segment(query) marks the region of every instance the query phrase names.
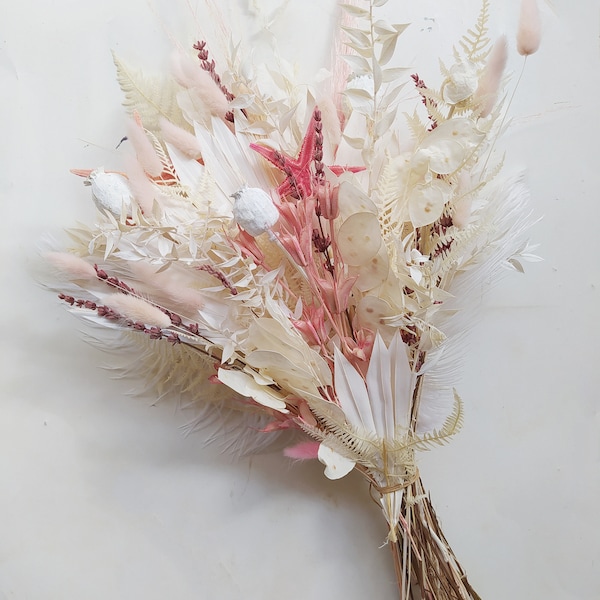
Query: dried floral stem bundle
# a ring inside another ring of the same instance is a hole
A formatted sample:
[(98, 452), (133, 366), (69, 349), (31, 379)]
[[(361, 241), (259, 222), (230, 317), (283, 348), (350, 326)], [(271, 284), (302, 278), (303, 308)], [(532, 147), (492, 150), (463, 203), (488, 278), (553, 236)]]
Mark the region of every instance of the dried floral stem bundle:
[[(337, 480), (356, 468), (367, 480), (389, 526), (388, 540), (396, 567), (400, 598), (478, 599), (445, 539), (417, 470), (416, 453), (447, 442), (461, 427), (464, 406), (456, 390), (463, 340), (479, 297), (478, 289), (504, 266), (520, 269), (520, 260), (530, 258), (523, 236), (530, 224), (525, 187), (520, 180), (500, 181), (500, 166), (489, 159), (503, 114), (500, 90), (508, 45), (502, 37), (493, 47), (488, 37), (489, 1), (484, 1), (478, 20), (455, 47), (452, 65), (441, 64), (442, 82), (437, 89), (406, 69), (390, 66), (398, 40), (407, 25), (388, 23), (376, 14), (386, 0), (367, 0), (356, 5), (341, 5), (346, 17), (341, 30), (347, 49), (326, 93), (296, 86), (284, 69), (258, 74), (235, 46), (226, 65), (216, 65), (204, 40), (174, 59), (172, 78), (158, 83), (139, 76), (115, 56), (118, 76), (131, 117), (127, 138), (133, 150), (123, 172), (80, 170), (99, 210), (96, 225), (69, 230), (73, 247), (46, 255), (61, 277), (53, 286), (76, 314), (124, 340), (136, 369), (145, 368), (146, 381), (162, 395), (176, 393), (202, 409), (193, 427), (216, 426), (210, 436), (224, 446), (247, 452), (264, 449), (277, 434), (302, 437), (284, 450), (290, 458), (321, 460), (328, 478)], [(417, 97), (412, 114), (399, 115), (398, 103), (408, 83)]]

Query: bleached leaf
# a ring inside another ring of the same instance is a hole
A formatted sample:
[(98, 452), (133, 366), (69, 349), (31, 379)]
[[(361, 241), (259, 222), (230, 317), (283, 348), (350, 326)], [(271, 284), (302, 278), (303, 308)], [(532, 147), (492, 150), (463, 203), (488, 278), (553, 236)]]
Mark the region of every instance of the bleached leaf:
[(367, 33), (359, 29), (354, 28), (350, 27), (341, 27), (342, 31), (350, 38), (353, 43), (361, 47), (366, 47), (370, 45), (370, 41)]
[(382, 118), (376, 123), (375, 129), (375, 133), (376, 137), (381, 137), (385, 134), (390, 130), (395, 119), (396, 115), (394, 111), (389, 111), (384, 113)]
[(253, 103), (255, 99), (252, 94), (240, 94), (233, 100), (229, 104), (229, 109), (244, 109), (250, 107)]
[(348, 97), (351, 102), (356, 102), (356, 103), (368, 101), (373, 101), (373, 94), (366, 89), (358, 88), (348, 88), (344, 91), (344, 95)]
[(234, 391), (245, 397), (250, 397), (263, 406), (276, 410), (282, 413), (288, 413), (285, 402), (282, 396), (266, 386), (259, 385), (250, 375), (237, 370), (219, 368), (217, 377), (222, 383)]
[(381, 53), (379, 59), (379, 63), (382, 65), (386, 65), (392, 58), (394, 54), (399, 34), (394, 34), (386, 37), (386, 38), (382, 45)]
[(382, 82), (382, 71), (380, 65), (375, 59), (373, 62), (373, 73), (374, 91), (375, 95), (379, 90), (381, 86)]
[(376, 430), (370, 405), (370, 401), (365, 382), (361, 376), (343, 354), (335, 347), (334, 382), (337, 396), (341, 407), (349, 424), (373, 432)]
[(515, 258), (511, 258), (507, 261), (510, 266), (511, 266), (517, 271), (521, 273), (525, 272), (523, 267), (521, 263)]
[(341, 57), (345, 62), (349, 64), (353, 71), (357, 75), (362, 75), (370, 73), (371, 69), (368, 61), (364, 58), (355, 54), (350, 55), (342, 55)]
[(340, 4), (339, 6), (346, 12), (351, 15), (359, 17), (368, 18), (369, 16), (369, 11), (365, 9), (355, 6), (347, 4)]
[(365, 142), (364, 138), (358, 138), (350, 137), (346, 135), (342, 136), (345, 142), (352, 148), (362, 150), (364, 146)]
[(388, 83), (394, 81), (398, 79), (408, 71), (411, 69), (403, 67), (390, 67), (382, 70), (382, 79), (383, 83)]

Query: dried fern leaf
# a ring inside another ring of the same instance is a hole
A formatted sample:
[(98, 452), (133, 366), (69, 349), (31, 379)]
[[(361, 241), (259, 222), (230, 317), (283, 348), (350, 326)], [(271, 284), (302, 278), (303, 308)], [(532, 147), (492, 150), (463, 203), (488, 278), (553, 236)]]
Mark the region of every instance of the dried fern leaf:
[(159, 77), (150, 78), (144, 75), (139, 71), (131, 68), (122, 61), (113, 53), (113, 59), (117, 72), (117, 79), (125, 98), (122, 104), (131, 115), (134, 110), (138, 112), (146, 128), (151, 131), (156, 132), (160, 131), (159, 121), (162, 116), (174, 124), (190, 131), (190, 126), (185, 120), (177, 102), (177, 94), (181, 89), (179, 85), (171, 79)]
[(462, 38), (459, 43), (465, 54), (466, 59), (475, 63), (483, 62), (489, 52), (488, 48), (490, 40), (487, 34), (489, 30), (488, 23), (490, 15), (489, 12), (490, 4), (489, 0), (483, 0), (481, 9), (476, 24), (473, 28), (467, 30), (467, 32)]

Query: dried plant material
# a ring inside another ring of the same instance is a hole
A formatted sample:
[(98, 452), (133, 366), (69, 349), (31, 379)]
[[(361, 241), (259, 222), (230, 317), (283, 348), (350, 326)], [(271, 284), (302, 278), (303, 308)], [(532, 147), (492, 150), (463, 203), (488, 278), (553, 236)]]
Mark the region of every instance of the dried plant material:
[(103, 303), (117, 313), (126, 318), (148, 325), (152, 325), (161, 328), (168, 328), (171, 324), (171, 320), (165, 313), (155, 306), (136, 296), (123, 294), (112, 294), (107, 295), (102, 298)]
[(517, 49), (519, 53), (524, 56), (528, 56), (536, 52), (539, 48), (541, 40), (541, 19), (538, 6), (536, 0), (522, 0), (521, 5), (521, 9), (517, 37)]
[(84, 183), (91, 186), (92, 198), (98, 209), (102, 211), (106, 211), (118, 219), (123, 215), (130, 215), (132, 204), (132, 193), (127, 180), (120, 173), (106, 173), (102, 167), (91, 171)]
[[(465, 409), (456, 389), (465, 331), (472, 326), (483, 283), (495, 280), (503, 266), (522, 271), (522, 261), (532, 258), (524, 237), (531, 222), (522, 180), (501, 181), (501, 163), (487, 166), (505, 117), (499, 104), (507, 46), (503, 37), (492, 47), (488, 36), (489, 0), (484, 0), (476, 22), (457, 43), (449, 61), (442, 61), (437, 83), (389, 65), (406, 24), (387, 22), (378, 10), (387, 0), (363, 0), (362, 4), (342, 4), (347, 81), (328, 94), (305, 94), (281, 59), (257, 79), (237, 46), (232, 48), (222, 79), (204, 41), (192, 45), (198, 60), (177, 55), (171, 79), (148, 79), (115, 60), (128, 111), (134, 116), (129, 136), (137, 153), (125, 167), (127, 177), (97, 169), (76, 172), (87, 177), (99, 212), (93, 226), (71, 229), (72, 251), (49, 253), (47, 259), (62, 274), (55, 287), (72, 312), (126, 341), (127, 356), (138, 356), (148, 384), (161, 397), (173, 393), (186, 395), (201, 411), (189, 429), (211, 428), (207, 436), (225, 448), (264, 449), (275, 435), (296, 435), (284, 453), (294, 460), (320, 460), (327, 478), (336, 480), (355, 470), (365, 478), (388, 526), (387, 541), (394, 557), (400, 600), (478, 600), (445, 538), (417, 470), (417, 453), (447, 444), (461, 428)], [(537, 45), (533, 3), (524, 3), (520, 44), (528, 53)], [(406, 85), (415, 87), (418, 102), (403, 121), (396, 106)]]
[(163, 165), (156, 152), (154, 146), (146, 134), (140, 120), (139, 115), (135, 113), (135, 118), (129, 121), (127, 129), (128, 139), (134, 147), (138, 161), (146, 173), (153, 177), (159, 177), (163, 170)]
[(481, 107), (480, 116), (483, 118), (488, 117), (497, 102), (502, 78), (506, 65), (508, 53), (508, 46), (506, 36), (503, 35), (498, 38), (493, 47), (480, 80), (474, 96), (476, 101), (481, 102)]

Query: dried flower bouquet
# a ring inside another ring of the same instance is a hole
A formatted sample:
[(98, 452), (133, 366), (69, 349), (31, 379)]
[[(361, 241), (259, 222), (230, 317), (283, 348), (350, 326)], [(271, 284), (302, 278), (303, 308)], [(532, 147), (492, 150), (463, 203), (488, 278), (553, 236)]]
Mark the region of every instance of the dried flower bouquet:
[[(355, 469), (364, 476), (387, 521), (400, 598), (478, 599), (444, 537), (417, 468), (415, 453), (447, 442), (461, 427), (464, 407), (456, 389), (463, 338), (482, 285), (504, 266), (520, 269), (520, 260), (530, 257), (524, 235), (530, 224), (526, 190), (521, 180), (500, 181), (500, 166), (490, 158), (504, 116), (501, 87), (508, 46), (502, 37), (493, 46), (488, 37), (489, 2), (485, 0), (475, 25), (458, 41), (451, 64), (441, 66), (441, 83), (436, 87), (390, 62), (406, 25), (388, 23), (377, 14), (387, 0), (366, 0), (342, 6), (341, 34), (348, 51), (335, 68), (328, 91), (296, 87), (285, 71), (256, 73), (237, 47), (232, 45), (228, 64), (215, 65), (203, 40), (174, 59), (172, 77), (159, 82), (141, 76), (115, 57), (118, 77), (131, 118), (126, 138), (134, 151), (123, 171), (80, 170), (98, 208), (96, 224), (69, 230), (71, 248), (45, 254), (60, 278), (52, 285), (74, 313), (136, 347), (137, 365), (160, 394), (179, 392), (203, 407), (198, 426), (215, 411), (230, 423), (228, 443), (246, 452), (263, 449), (278, 435), (297, 434), (284, 453), (293, 459), (320, 459), (329, 479), (338, 479)], [(526, 25), (519, 40), (522, 55), (537, 49), (536, 3), (524, 2)], [(400, 115), (396, 107), (411, 86), (417, 99), (412, 114)]]

